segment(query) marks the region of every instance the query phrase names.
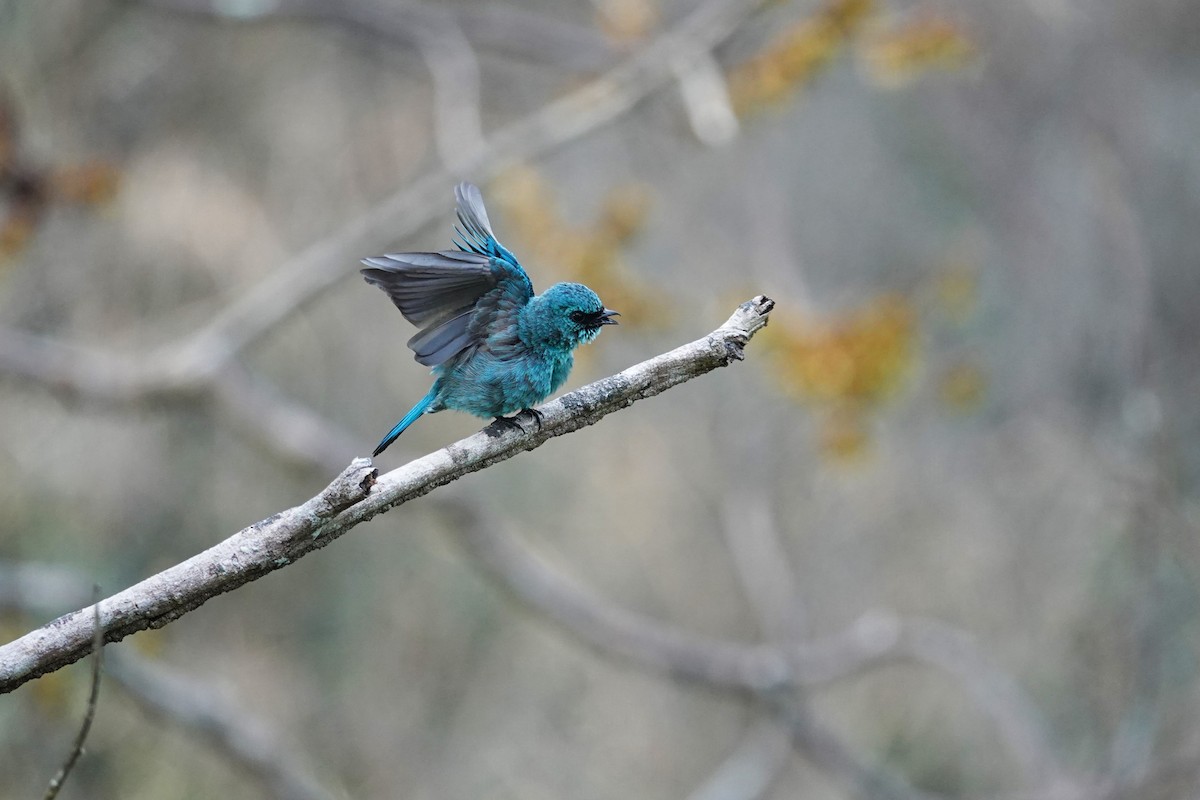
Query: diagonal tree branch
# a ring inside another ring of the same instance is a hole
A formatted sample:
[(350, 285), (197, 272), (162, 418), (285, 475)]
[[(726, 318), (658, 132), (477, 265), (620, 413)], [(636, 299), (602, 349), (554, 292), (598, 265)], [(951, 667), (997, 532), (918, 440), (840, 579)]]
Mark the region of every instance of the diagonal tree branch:
[[(608, 414), (744, 357), (744, 346), (766, 323), (774, 301), (761, 296), (742, 304), (724, 325), (705, 337), (589, 385), (539, 407), (544, 417), (539, 431), (493, 437), (481, 432), (379, 477), (370, 459), (355, 459), (325, 490), (305, 503), (247, 527), (217, 545), (104, 600), (100, 616), (105, 641), (117, 641), (142, 629), (162, 627), (210, 599), (284, 566), (343, 535), (358, 524), (465, 475), (538, 447), (549, 439), (589, 426)], [(80, 659), (92, 649), (92, 606), (64, 616), (0, 648), (0, 693), (9, 691), (34, 678)]]

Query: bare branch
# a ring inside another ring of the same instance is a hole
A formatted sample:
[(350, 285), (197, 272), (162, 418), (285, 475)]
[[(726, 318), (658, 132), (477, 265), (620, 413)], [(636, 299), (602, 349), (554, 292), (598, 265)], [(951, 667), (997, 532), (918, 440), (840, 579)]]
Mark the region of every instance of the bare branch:
[[(363, 499), (369, 489), (375, 472), (368, 459), (357, 459), (321, 493), (304, 504), (250, 526), (225, 541), (103, 601), (101, 615), (106, 641), (117, 641), (139, 630), (162, 627), (217, 595), (255, 579), (328, 542), (320, 537), (322, 527), (340, 510)], [(74, 662), (91, 651), (88, 621), (94, 612), (94, 606), (64, 616), (0, 648), (0, 692), (6, 692), (35, 677)]]
[[(584, 387), (541, 406), (542, 426), (538, 431), (491, 437), (483, 431), (378, 478), (370, 459), (356, 459), (325, 490), (307, 502), (245, 528), (219, 544), (103, 601), (102, 616), (106, 641), (117, 641), (140, 630), (163, 626), (218, 595), (282, 567), (333, 541), (360, 523), (463, 476), (542, 445), (547, 440), (588, 426), (614, 411), (744, 357), (744, 346), (766, 323), (774, 302), (761, 296), (742, 304), (724, 325), (703, 338)], [(0, 693), (7, 692), (29, 680), (78, 660), (91, 650), (89, 619), (95, 608), (87, 608), (62, 617), (0, 648)]]

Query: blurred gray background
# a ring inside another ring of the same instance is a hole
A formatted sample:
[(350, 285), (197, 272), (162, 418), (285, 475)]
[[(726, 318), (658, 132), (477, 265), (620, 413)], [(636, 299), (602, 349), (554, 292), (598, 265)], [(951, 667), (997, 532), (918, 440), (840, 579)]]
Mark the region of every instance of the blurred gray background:
[[(625, 317), (579, 355), (572, 388), (712, 331), (746, 298), (766, 293), (779, 307), (746, 359), (382, 516), (305, 560), (213, 601), (166, 628), (117, 644), (85, 756), (61, 796), (139, 798), (277, 797), (552, 798), (1196, 797), (1200, 758), (1197, 567), (1200, 556), (1200, 7), (1186, 0), (696, 3), (673, 0), (399, 4), (274, 0), (0, 0), (0, 213), (0, 624), (6, 641), (88, 601), (92, 582), (113, 593), (317, 492), (353, 457), (363, 455), (426, 390), (429, 378), (403, 345), (412, 330), (382, 294), (359, 279), (360, 256), (449, 246), (456, 180), (479, 182), (500, 239), (520, 256), (537, 287), (583, 279)], [(766, 694), (704, 686), (630, 662), (516, 599), (461, 541), (446, 504), (474, 508), (480, 526), (519, 545), (591, 597), (668, 631), (736, 644), (848, 643), (880, 653), (853, 670), (834, 657), (828, 676)], [(0, 797), (37, 797), (64, 757), (83, 713), (90, 669), (85, 661), (0, 698)], [(376, 462), (385, 471), (478, 430), (479, 420), (450, 412), (421, 420)], [(156, 680), (181, 706), (211, 710), (215, 725), (146, 698)]]

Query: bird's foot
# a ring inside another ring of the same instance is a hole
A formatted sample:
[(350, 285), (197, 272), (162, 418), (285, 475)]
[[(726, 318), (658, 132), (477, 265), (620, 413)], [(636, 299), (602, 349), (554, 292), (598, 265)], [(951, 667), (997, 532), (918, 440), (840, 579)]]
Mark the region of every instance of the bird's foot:
[(519, 414), (512, 417), (496, 417), (493, 422), (484, 428), (483, 431), (489, 438), (497, 438), (507, 431), (515, 430), (524, 433), (524, 428), (518, 420)]
[(511, 417), (498, 417), (483, 430), (491, 438), (496, 438), (507, 431), (516, 430), (522, 433), (528, 432), (521, 420), (528, 415), (536, 423), (536, 430), (541, 431), (544, 414), (532, 408), (527, 408), (520, 411)]

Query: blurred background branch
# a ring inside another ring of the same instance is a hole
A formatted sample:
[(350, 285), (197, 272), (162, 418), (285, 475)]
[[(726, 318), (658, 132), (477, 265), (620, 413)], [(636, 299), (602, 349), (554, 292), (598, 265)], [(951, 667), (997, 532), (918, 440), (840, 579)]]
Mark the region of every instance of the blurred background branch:
[(485, 48), (513, 58), (537, 60), (549, 66), (581, 73), (598, 72), (612, 66), (621, 51), (611, 40), (592, 27), (564, 21), (511, 4), (465, 4), (441, 6), (417, 2), (383, 3), (369, 0), (331, 4), (317, 0), (277, 0), (267, 3), (223, 4), (205, 0), (131, 0), (137, 4), (173, 13), (187, 14), (208, 20), (239, 24), (256, 23), (272, 24), (289, 20), (304, 20), (342, 26), (350, 33), (405, 46), (421, 46), (420, 40), (433, 28), (452, 26), (462, 33), (473, 47)]
[[(219, 311), (201, 328), (144, 356), (114, 357), (106, 372), (121, 364), (134, 363), (137, 369), (115, 369), (111, 384), (80, 378), (73, 387), (95, 389), (102, 398), (135, 400), (186, 395), (207, 384), (241, 351), (346, 275), (362, 253), (380, 249), (381, 244), (409, 234), (441, 214), (446, 187), (457, 173), (487, 178), (512, 161), (536, 157), (612, 121), (665, 81), (680, 55), (715, 45), (733, 32), (755, 4), (749, 0), (710, 0), (683, 18), (679, 24), (608, 73), (495, 132), (485, 143), (475, 118), (475, 69), (469, 47), (448, 21), (431, 41), (430, 14), (427, 10), (421, 41), (437, 85), (436, 128), (447, 165), (406, 186), (333, 234), (311, 244)], [(28, 342), (5, 360), (19, 377), (37, 380), (45, 375), (28, 364), (49, 355), (60, 367), (72, 357), (50, 341)], [(34, 349), (40, 351), (36, 359), (20, 357)], [(198, 3), (184, 2), (181, 6), (194, 11)], [(90, 355), (88, 364), (108, 356)]]
[[(978, 707), (990, 716), (1032, 785), (1050, 788), (1060, 778), (1035, 710), (1011, 677), (989, 664), (966, 634), (944, 624), (921, 620), (905, 620), (879, 612), (863, 619), (843, 633), (824, 639), (798, 639), (778, 633), (790, 627), (791, 615), (781, 612), (795, 604), (793, 593), (776, 593), (788, 583), (783, 565), (772, 565), (782, 579), (775, 588), (751, 587), (760, 597), (773, 596), (761, 612), (768, 638), (764, 644), (729, 642), (692, 635), (627, 611), (587, 591), (542, 562), (482, 511), (458, 503), (442, 507), (453, 520), (451, 527), (463, 548), (511, 595), (603, 655), (628, 660), (641, 668), (711, 687), (759, 696), (782, 718), (797, 748), (859, 789), (863, 797), (921, 796), (902, 788), (884, 791), (875, 785), (881, 783), (903, 787), (903, 779), (883, 779), (872, 769), (870, 779), (837, 737), (813, 719), (798, 690), (808, 690), (903, 659), (944, 671), (961, 683)], [(741, 517), (731, 532), (732, 538), (754, 537)], [(772, 746), (760, 729), (753, 738), (769, 752)], [(764, 546), (761, 537), (758, 544), (736, 544), (743, 551)], [(761, 572), (753, 572), (757, 584)]]
[(320, 785), (298, 755), (288, 750), (271, 731), (224, 695), (196, 678), (175, 673), (165, 667), (122, 649), (112, 661), (110, 674), (125, 694), (150, 717), (181, 728), (245, 774), (262, 789), (263, 796), (283, 800), (320, 800), (340, 796)]
[[(119, 701), (101, 706), (68, 792), (160, 800), (204, 796), (781, 798), (1191, 798), (1200, 743), (1200, 546), (1198, 275), (1197, 16), (1180, 1), (1019, 4), (824, 0), (786, 2), (638, 0), (382, 2), (210, 0), (0, 1), (0, 559), (29, 567), (21, 591), (54, 595), (60, 580), (36, 564), (70, 565), (104, 586), (130, 586), (324, 486), (428, 385), (402, 344), (411, 331), (354, 273), (363, 254), (442, 246), (453, 182), (484, 182), (496, 229), (542, 290), (558, 279), (585, 282), (623, 315), (620, 329), (579, 354), (575, 387), (689, 339), (736, 300), (763, 290), (782, 304), (738, 381), (709, 380), (509, 465), (501, 464), (299, 563), (115, 649), (188, 681), (164, 681), (159, 699), (203, 730), (214, 712), (212, 747)], [(0, 707), (0, 775), (26, 796), (40, 791), (77, 726), (88, 688), (81, 663), (6, 695)], [(477, 426), (460, 415), (436, 415), (397, 442), (399, 462), (457, 440)], [(7, 640), (71, 607), (0, 615)]]

